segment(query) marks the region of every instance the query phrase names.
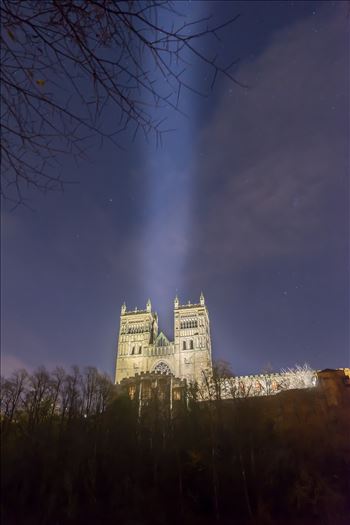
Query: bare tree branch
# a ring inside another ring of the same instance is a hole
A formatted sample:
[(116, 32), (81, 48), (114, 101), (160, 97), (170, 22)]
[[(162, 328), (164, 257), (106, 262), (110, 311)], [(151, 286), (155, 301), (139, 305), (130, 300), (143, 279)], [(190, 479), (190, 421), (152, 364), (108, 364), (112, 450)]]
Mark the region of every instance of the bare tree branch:
[[(234, 62), (228, 66), (220, 66), (216, 57), (211, 58), (195, 44), (208, 37), (219, 38), (220, 31), (235, 21), (237, 16), (218, 25), (210, 27), (211, 17), (186, 22), (171, 2), (160, 0), (126, 2), (116, 0), (3, 0), (1, 4), (1, 67), (2, 175), (1, 194), (16, 204), (24, 201), (23, 190), (32, 187), (43, 192), (62, 189), (66, 181), (53, 173), (52, 162), (64, 155), (80, 158), (85, 155), (92, 138), (97, 136), (120, 147), (117, 136), (130, 130), (133, 137), (141, 130), (146, 138), (152, 133), (159, 145), (166, 130), (163, 120), (158, 119), (155, 109), (168, 108), (181, 113), (181, 95), (186, 89), (207, 97), (208, 91), (200, 92), (185, 79), (191, 57), (208, 67), (212, 72), (211, 90), (219, 73), (241, 86), (230, 72)], [(114, 114), (112, 126), (106, 117), (107, 111)]]

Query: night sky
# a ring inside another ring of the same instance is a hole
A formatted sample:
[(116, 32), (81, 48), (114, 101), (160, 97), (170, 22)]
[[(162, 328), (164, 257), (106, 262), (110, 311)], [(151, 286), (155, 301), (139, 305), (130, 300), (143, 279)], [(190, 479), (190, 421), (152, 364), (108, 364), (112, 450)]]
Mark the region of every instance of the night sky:
[[(224, 64), (240, 58), (233, 74), (247, 89), (219, 76), (211, 95), (205, 98), (184, 91), (179, 102), (187, 118), (169, 108), (163, 111), (173, 132), (166, 135), (160, 148), (152, 140), (121, 138), (122, 150), (107, 143), (91, 148), (89, 160), (63, 159), (60, 168), (67, 179), (80, 183), (66, 186), (64, 193), (28, 194), (33, 211), (22, 206), (11, 212), (6, 202), (2, 209), (2, 375), (20, 367), (92, 365), (113, 375), (121, 304), (125, 300), (128, 308), (144, 308), (149, 296), (160, 318), (160, 329), (173, 338), (173, 301), (176, 291), (182, 302), (197, 302), (203, 289), (210, 315), (214, 358), (229, 361), (235, 374), (257, 373), (270, 367), (275, 370), (307, 362), (316, 369), (349, 366), (349, 43), (348, 39), (349, 9), (347, 2), (193, 2), (176, 4), (191, 19), (212, 13), (215, 20), (223, 20), (240, 13), (241, 17), (223, 32), (221, 42), (211, 44)], [(197, 88), (210, 88), (209, 71), (195, 63), (188, 74)], [(108, 118), (115, 118), (112, 107)]]

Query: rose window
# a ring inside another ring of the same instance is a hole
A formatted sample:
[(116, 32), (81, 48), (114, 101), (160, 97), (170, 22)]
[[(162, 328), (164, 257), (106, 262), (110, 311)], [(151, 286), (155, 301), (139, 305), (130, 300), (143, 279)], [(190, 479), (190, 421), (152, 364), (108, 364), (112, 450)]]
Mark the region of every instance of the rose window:
[(153, 372), (155, 373), (159, 373), (168, 375), (171, 374), (171, 371), (169, 366), (164, 362), (160, 362), (154, 367)]

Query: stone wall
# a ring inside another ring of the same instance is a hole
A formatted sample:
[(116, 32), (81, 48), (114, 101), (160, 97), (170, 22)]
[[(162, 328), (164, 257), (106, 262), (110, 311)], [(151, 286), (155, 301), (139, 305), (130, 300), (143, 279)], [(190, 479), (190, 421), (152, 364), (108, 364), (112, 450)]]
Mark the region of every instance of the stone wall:
[(198, 387), (198, 398), (203, 400), (216, 399), (227, 399), (274, 395), (286, 390), (309, 388), (313, 388), (317, 383), (317, 373), (307, 366), (304, 366), (275, 373), (230, 377), (222, 377), (204, 376)]

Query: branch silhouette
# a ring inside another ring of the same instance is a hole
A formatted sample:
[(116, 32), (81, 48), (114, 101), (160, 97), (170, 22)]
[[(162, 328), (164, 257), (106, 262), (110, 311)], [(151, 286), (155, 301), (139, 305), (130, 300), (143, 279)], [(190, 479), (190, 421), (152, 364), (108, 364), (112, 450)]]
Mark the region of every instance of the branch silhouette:
[[(165, 108), (181, 113), (180, 95), (185, 89), (207, 97), (219, 74), (242, 86), (231, 73), (232, 64), (221, 66), (217, 57), (210, 57), (199, 45), (207, 36), (219, 39), (220, 31), (237, 20), (237, 16), (218, 25), (211, 25), (211, 17), (185, 22), (173, 3), (164, 0), (124, 2), (117, 0), (23, 0), (3, 0), (1, 7), (2, 34), (1, 39), (2, 162), (1, 195), (17, 204), (25, 203), (25, 190), (32, 187), (43, 192), (62, 189), (67, 182), (52, 169), (65, 154), (77, 158), (85, 156), (93, 138), (110, 141), (120, 148), (120, 134), (131, 131), (133, 139), (139, 131), (147, 138), (153, 134), (157, 144), (161, 144), (162, 136), (170, 131), (154, 109)], [(198, 60), (211, 70), (212, 78), (207, 91), (200, 91), (186, 80), (186, 73), (191, 67), (191, 59)], [(115, 115), (112, 126), (106, 124), (106, 113)]]

